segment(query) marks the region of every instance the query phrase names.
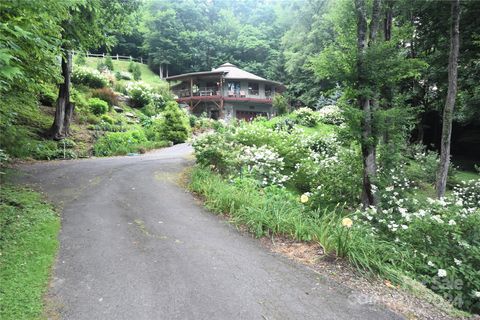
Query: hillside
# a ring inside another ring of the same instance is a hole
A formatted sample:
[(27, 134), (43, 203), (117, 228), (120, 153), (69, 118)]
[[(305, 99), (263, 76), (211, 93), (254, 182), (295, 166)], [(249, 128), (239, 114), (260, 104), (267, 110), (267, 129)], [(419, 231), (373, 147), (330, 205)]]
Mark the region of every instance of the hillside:
[[(141, 81), (142, 81), (151, 85), (157, 85), (162, 83), (158, 75), (151, 71), (147, 65), (145, 64), (138, 63), (141, 73)], [(119, 71), (128, 72), (128, 67), (131, 61), (123, 60), (118, 60), (112, 59), (113, 67), (114, 67), (113, 71)], [(102, 58), (88, 57), (86, 60), (86, 66), (91, 68), (96, 69), (99, 62), (103, 60)]]

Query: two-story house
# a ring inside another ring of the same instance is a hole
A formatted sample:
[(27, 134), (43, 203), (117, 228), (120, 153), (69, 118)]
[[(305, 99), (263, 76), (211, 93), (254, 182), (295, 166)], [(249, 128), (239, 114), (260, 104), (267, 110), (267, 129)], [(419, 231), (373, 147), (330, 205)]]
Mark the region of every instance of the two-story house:
[(275, 93), (283, 91), (285, 87), (281, 83), (268, 80), (241, 69), (230, 63), (226, 63), (211, 71), (197, 72), (171, 76), (165, 79), (171, 83), (171, 88), (176, 97), (177, 102), (181, 104), (186, 104), (191, 112), (196, 115), (206, 114), (209, 117), (216, 119), (228, 119), (235, 118), (239, 119), (250, 120), (259, 115), (270, 117), (274, 115), (272, 104), (272, 99)]

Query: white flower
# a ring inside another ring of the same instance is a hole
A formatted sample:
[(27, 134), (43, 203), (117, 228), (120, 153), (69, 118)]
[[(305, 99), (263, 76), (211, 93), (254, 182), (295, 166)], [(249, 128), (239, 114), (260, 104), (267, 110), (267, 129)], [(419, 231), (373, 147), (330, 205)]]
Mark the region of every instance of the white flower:
[(408, 226), (406, 225), (401, 225), (402, 229), (407, 230), (408, 228)]
[(444, 277), (448, 276), (447, 275), (447, 271), (443, 269), (438, 269), (437, 276), (441, 278)]
[(386, 187), (385, 190), (389, 192), (394, 190), (394, 186), (388, 186), (390, 187)]
[(403, 215), (407, 213), (407, 209), (403, 208), (398, 208), (398, 211)]
[(480, 298), (480, 291), (474, 291), (473, 295), (475, 296), (473, 297)]
[(457, 224), (456, 223), (452, 218), (451, 220), (449, 220), (448, 224), (452, 226)]
[(434, 263), (433, 262), (429, 260), (427, 263), (428, 266), (433, 267), (434, 267)]
[(454, 258), (454, 261), (456, 265), (460, 266), (462, 263), (462, 261), (458, 259)]

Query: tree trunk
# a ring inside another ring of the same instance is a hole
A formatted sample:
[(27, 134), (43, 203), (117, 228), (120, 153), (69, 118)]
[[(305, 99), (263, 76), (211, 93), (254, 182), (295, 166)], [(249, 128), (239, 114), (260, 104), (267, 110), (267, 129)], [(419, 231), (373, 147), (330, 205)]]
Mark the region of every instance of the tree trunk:
[(453, 114), (457, 92), (457, 77), (459, 48), (459, 27), (460, 15), (459, 0), (451, 0), (451, 30), (450, 51), (448, 69), (448, 91), (445, 105), (443, 113), (443, 118), (441, 142), (441, 150), (439, 170), (437, 176), (436, 187), (437, 191), (437, 195), (440, 199), (445, 195), (450, 158), (451, 135)]
[(163, 65), (164, 64), (160, 63), (159, 70), (160, 79), (163, 79)]
[[(367, 87), (365, 58), (367, 47), (367, 13), (365, 0), (355, 0), (355, 5), (357, 17), (357, 56), (358, 88), (359, 94), (358, 99), (359, 107), (363, 110), (363, 115), (361, 133), (361, 145), (363, 165), (362, 202), (364, 207), (373, 206), (377, 206), (377, 200), (373, 188), (373, 184), (376, 174), (376, 145), (373, 133), (373, 109), (377, 102), (375, 97), (367, 95), (368, 89)], [(368, 47), (375, 41), (379, 23), (380, 11), (380, 0), (374, 0), (372, 12), (372, 20), (370, 26), (370, 38), (368, 41)]]
[(387, 8), (385, 13), (384, 24), (384, 37), (385, 41), (390, 41), (391, 39), (391, 35), (393, 16), (393, 2), (391, 1), (387, 1)]
[(59, 87), (59, 94), (56, 105), (55, 117), (54, 122), (51, 128), (51, 135), (53, 139), (58, 140), (65, 138), (68, 134), (71, 117), (73, 113), (73, 106), (71, 109), (70, 96), (71, 68), (72, 68), (72, 56), (70, 51), (66, 51), (65, 56), (62, 56), (61, 65), (62, 75), (64, 79), (63, 83)]
[(65, 112), (64, 125), (64, 130), (65, 136), (69, 136), (71, 134), (70, 130), (70, 126), (71, 120), (73, 116), (74, 110), (75, 105), (71, 102), (69, 102), (66, 106)]

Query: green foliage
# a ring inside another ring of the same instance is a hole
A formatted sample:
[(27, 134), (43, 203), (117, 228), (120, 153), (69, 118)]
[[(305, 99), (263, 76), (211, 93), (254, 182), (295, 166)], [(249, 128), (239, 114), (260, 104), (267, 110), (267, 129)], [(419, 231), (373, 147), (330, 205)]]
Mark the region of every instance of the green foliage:
[(141, 80), (141, 72), (140, 67), (138, 63), (134, 63), (134, 65), (132, 71), (131, 71), (133, 75), (134, 80), (137, 81)]
[(145, 83), (141, 82), (129, 82), (126, 87), (126, 91), (130, 99), (129, 104), (134, 108), (142, 108), (150, 104), (158, 111), (164, 106), (165, 102), (164, 97), (160, 94), (152, 87)]
[(57, 73), (57, 57), (60, 53), (59, 42), (60, 44), (61, 22), (68, 13), (71, 3), (48, 0), (40, 0), (38, 1), (2, 1), (0, 7), (0, 92), (4, 93), (9, 90), (31, 91), (36, 89), (45, 80), (51, 80)]
[(272, 101), (272, 105), (273, 107), (276, 111), (278, 115), (283, 115), (289, 112), (289, 105), (287, 100), (283, 95), (279, 94), (275, 94), (275, 95)]
[(229, 181), (201, 166), (196, 166), (190, 174), (190, 189), (204, 196), (206, 206), (215, 213), (226, 214), (236, 223), (246, 226), (249, 230), (258, 237), (279, 235), (302, 241), (312, 241), (319, 242), (327, 254), (334, 253), (340, 256), (345, 256), (350, 262), (361, 270), (379, 273), (391, 279), (398, 279), (398, 273), (393, 266), (404, 265), (405, 254), (400, 252), (390, 243), (376, 238), (363, 228), (350, 229), (342, 226), (342, 214), (336, 210), (312, 210), (300, 203), (300, 198), (285, 189), (274, 186), (260, 189), (257, 182), (249, 178), (235, 178)]
[(26, 94), (25, 95), (5, 96), (0, 101), (0, 132), (3, 132), (0, 136), (0, 148), (4, 150), (13, 157), (18, 158), (52, 159), (64, 156), (57, 148), (56, 142), (50, 141), (45, 141), (42, 136), (50, 128), (51, 122), (51, 118), (43, 113), (38, 106), (33, 96)]
[(316, 112), (309, 108), (303, 107), (305, 108), (300, 108), (294, 111), (293, 113), (298, 121), (298, 123), (304, 126), (309, 127), (315, 127), (320, 120), (320, 115)]
[(107, 102), (103, 100), (96, 98), (92, 98), (88, 100), (88, 106), (92, 113), (93, 113), (96, 115), (101, 115), (106, 113), (107, 112), (108, 112), (109, 107)]
[(94, 152), (96, 156), (101, 156), (124, 155), (131, 153), (141, 152), (143, 150), (147, 150), (160, 147), (164, 147), (168, 145), (168, 142), (164, 141), (152, 142), (147, 140), (145, 133), (141, 130), (131, 130), (124, 132), (110, 132), (99, 138), (94, 145)]
[(118, 97), (112, 89), (108, 87), (104, 87), (106, 88), (101, 88), (93, 90), (91, 93), (92, 97), (101, 99), (102, 100), (107, 102), (109, 106), (119, 105), (118, 104)]
[(163, 125), (160, 130), (161, 134), (165, 139), (174, 143), (182, 143), (186, 141), (190, 133), (189, 121), (187, 115), (181, 110), (176, 102), (170, 101), (166, 105), (163, 113), (164, 121)]
[(86, 65), (87, 59), (86, 61), (86, 56), (85, 52), (81, 51), (77, 53), (76, 54), (74, 60), (74, 64), (79, 66), (83, 66)]
[(110, 116), (105, 114), (101, 116), (101, 120), (105, 122), (110, 124), (114, 124), (115, 122), (115, 120)]
[(0, 281), (2, 289), (0, 293), (0, 318), (7, 320), (22, 319), (37, 319), (43, 315), (44, 295), (48, 287), (51, 268), (55, 260), (55, 256), (59, 245), (57, 236), (60, 228), (60, 219), (51, 206), (43, 201), (39, 193), (3, 184), (0, 190), (0, 246), (1, 250), (0, 261)]
[(109, 54), (106, 58), (105, 56), (105, 67), (109, 69), (107, 70), (114, 71), (114, 68), (111, 56)]
[[(123, 71), (117, 71), (115, 74), (116, 79), (119, 80), (131, 80), (133, 79), (133, 75), (129, 72)], [(119, 91), (121, 90), (117, 90), (115, 91)]]
[(40, 92), (38, 99), (41, 104), (47, 106), (55, 106), (56, 101), (58, 97), (58, 92), (51, 86), (44, 86)]

